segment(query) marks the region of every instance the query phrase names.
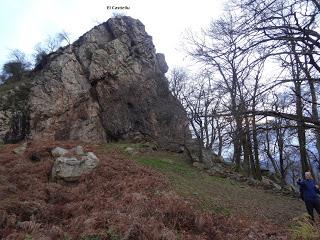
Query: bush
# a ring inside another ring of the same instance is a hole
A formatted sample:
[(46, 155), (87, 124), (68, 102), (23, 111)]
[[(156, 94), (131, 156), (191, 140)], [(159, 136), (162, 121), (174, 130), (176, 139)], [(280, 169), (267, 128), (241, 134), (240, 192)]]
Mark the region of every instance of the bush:
[(306, 215), (304, 215), (301, 219), (297, 220), (296, 226), (295, 224), (292, 231), (292, 239), (298, 240), (302, 239), (307, 240), (315, 240), (320, 239), (320, 230), (315, 223), (311, 221), (309, 217)]
[(109, 240), (119, 240), (120, 238), (119, 234), (116, 232), (117, 231), (113, 229), (115, 228), (109, 227), (106, 232), (108, 237), (111, 239)]
[(99, 236), (95, 235), (90, 235), (88, 236), (82, 237), (81, 240), (101, 240), (101, 238)]
[(2, 70), (1, 78), (1, 82), (4, 82), (8, 80), (20, 81), (23, 77), (30, 69), (31, 64), (30, 63), (27, 59), (25, 54), (22, 52), (18, 50), (13, 50), (10, 55), (11, 55), (11, 60), (10, 60), (3, 65)]

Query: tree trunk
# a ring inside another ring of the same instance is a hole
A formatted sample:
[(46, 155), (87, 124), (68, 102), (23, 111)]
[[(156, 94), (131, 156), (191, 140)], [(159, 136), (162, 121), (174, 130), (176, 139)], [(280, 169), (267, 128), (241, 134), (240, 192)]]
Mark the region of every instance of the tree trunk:
[(298, 117), (297, 125), (298, 135), (299, 146), (300, 156), (302, 176), (304, 177), (304, 173), (307, 171), (311, 170), (309, 167), (307, 156), (306, 145), (306, 141), (305, 128), (303, 120), (303, 105), (302, 100), (301, 81), (297, 80), (300, 78), (300, 72), (299, 61), (300, 63), (299, 57), (296, 52), (296, 46), (294, 42), (291, 42), (291, 49), (294, 56), (294, 60), (290, 55), (291, 59), (292, 75), (294, 80), (294, 85), (296, 101), (296, 114)]
[(218, 145), (219, 143), (218, 148), (218, 156), (221, 156), (222, 154), (223, 140), (221, 131), (221, 127), (219, 123), (218, 118), (216, 121), (217, 127), (218, 141), (219, 141)]
[(255, 162), (255, 166), (256, 174), (257, 179), (261, 180), (262, 179), (261, 172), (259, 157), (259, 145), (257, 137), (256, 121), (255, 116), (253, 116), (252, 123), (252, 130), (253, 146)]
[(248, 117), (245, 117), (246, 137), (246, 142), (248, 149), (249, 158), (250, 164), (250, 173), (255, 179), (257, 178), (256, 174), (256, 170), (254, 157), (253, 153), (251, 137), (250, 132), (250, 126), (249, 122)]
[(278, 128), (276, 129), (277, 139), (279, 154), (279, 158), (280, 172), (282, 186), (286, 184), (286, 173), (284, 165), (284, 145), (283, 132), (282, 134), (281, 129)]
[[(318, 108), (317, 103), (317, 97), (315, 88), (313, 80), (311, 80), (310, 76), (307, 77), (309, 78), (308, 82), (310, 89), (311, 96), (312, 102), (312, 116), (314, 120), (319, 120)], [(317, 155), (318, 164), (319, 168), (320, 166), (320, 129), (314, 129), (314, 133), (316, 140), (316, 145), (318, 156)]]

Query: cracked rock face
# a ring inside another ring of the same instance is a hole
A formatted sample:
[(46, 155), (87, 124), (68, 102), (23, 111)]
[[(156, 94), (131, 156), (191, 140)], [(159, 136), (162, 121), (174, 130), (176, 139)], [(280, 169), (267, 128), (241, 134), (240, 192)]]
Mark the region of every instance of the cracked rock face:
[(163, 54), (156, 53), (151, 37), (146, 33), (144, 25), (138, 20), (126, 16), (113, 18), (86, 33), (71, 45), (60, 49), (56, 52), (49, 55), (46, 63), (34, 75), (35, 82), (28, 97), (30, 137), (34, 139), (63, 140), (76, 140), (100, 142), (127, 139), (151, 139), (160, 142), (180, 142), (188, 132), (186, 128), (187, 120), (185, 112), (180, 104), (169, 92), (167, 80), (164, 75), (168, 68)]

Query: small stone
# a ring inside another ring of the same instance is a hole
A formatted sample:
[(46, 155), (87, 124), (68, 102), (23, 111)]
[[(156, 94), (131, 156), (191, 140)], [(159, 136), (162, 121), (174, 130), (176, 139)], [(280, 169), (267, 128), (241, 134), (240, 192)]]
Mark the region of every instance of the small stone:
[(30, 160), (34, 162), (39, 162), (41, 159), (40, 155), (38, 154), (40, 153), (34, 152), (33, 151), (30, 157)]
[(83, 172), (84, 170), (84, 172), (88, 172), (96, 167), (97, 167), (97, 166), (99, 162), (99, 160), (94, 153), (90, 152), (88, 152), (87, 155), (86, 155), (81, 158), (82, 162), (84, 162)]
[(58, 147), (54, 148), (51, 152), (53, 157), (59, 157), (64, 156), (69, 153), (69, 151), (65, 149), (60, 147)]
[(130, 147), (126, 147), (124, 151), (127, 153), (131, 154), (136, 150), (134, 148)]
[(282, 187), (276, 183), (273, 182), (273, 186), (275, 190), (280, 191), (282, 190)]
[(203, 163), (197, 162), (193, 162), (193, 166), (201, 170), (204, 170), (205, 169), (205, 165)]
[(13, 154), (14, 153), (20, 156), (23, 155), (27, 147), (27, 143), (23, 143), (23, 144), (17, 147), (13, 150)]
[(84, 155), (84, 150), (82, 146), (79, 145), (75, 147), (70, 150), (70, 152), (72, 152), (76, 154), (77, 155)]

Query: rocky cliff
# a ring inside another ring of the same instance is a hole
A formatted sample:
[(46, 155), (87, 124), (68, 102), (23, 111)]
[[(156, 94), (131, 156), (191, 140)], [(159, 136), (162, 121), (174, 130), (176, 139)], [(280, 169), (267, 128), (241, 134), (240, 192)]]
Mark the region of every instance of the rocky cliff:
[[(185, 112), (178, 101), (170, 94), (165, 74), (168, 68), (163, 54), (157, 53), (152, 41), (152, 37), (146, 33), (144, 25), (138, 20), (126, 16), (113, 18), (87, 32), (75, 42), (47, 56), (46, 60), (36, 67), (32, 75), (32, 85), (28, 90), (28, 94), (21, 99), (23, 111), (19, 110), (10, 103), (10, 113), (4, 113), (5, 109), (0, 104), (0, 137), (6, 142), (13, 142), (26, 137), (34, 139), (63, 140), (77, 140), (99, 142), (126, 139), (130, 140), (151, 139), (161, 143), (180, 142), (188, 132), (186, 128), (187, 120)], [(4, 101), (9, 97), (3, 96)]]

